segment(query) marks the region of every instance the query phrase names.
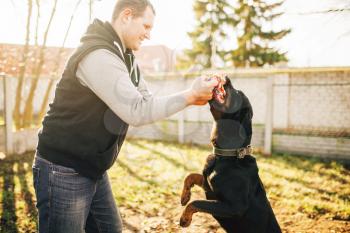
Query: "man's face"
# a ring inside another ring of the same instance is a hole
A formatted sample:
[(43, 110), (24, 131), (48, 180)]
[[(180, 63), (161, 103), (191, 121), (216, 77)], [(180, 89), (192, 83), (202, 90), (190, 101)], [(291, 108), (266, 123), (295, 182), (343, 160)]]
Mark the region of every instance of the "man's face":
[(144, 12), (144, 14), (139, 17), (130, 17), (126, 22), (126, 29), (123, 36), (124, 42), (126, 47), (135, 51), (139, 49), (143, 40), (146, 39), (150, 39), (150, 32), (153, 27), (154, 17), (153, 11), (148, 6)]

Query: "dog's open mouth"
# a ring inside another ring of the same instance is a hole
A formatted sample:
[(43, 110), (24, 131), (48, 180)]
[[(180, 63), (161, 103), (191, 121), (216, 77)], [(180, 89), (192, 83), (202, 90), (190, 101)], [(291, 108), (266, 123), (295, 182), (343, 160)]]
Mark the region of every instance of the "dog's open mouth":
[(221, 104), (223, 104), (225, 101), (226, 91), (225, 93), (224, 85), (226, 81), (224, 77), (223, 79), (217, 76), (213, 77), (216, 78), (218, 80), (218, 84), (213, 90), (213, 98), (218, 102)]

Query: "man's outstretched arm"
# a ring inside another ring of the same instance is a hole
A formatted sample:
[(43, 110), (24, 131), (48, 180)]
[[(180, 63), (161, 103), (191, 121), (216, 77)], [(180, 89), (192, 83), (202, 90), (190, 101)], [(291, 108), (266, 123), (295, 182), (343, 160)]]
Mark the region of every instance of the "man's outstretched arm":
[(152, 95), (148, 90), (145, 82), (141, 76), (140, 85), (138, 88), (133, 85), (130, 79), (129, 74), (125, 65), (119, 57), (108, 50), (100, 49), (92, 52), (83, 59), (78, 66), (77, 75), (83, 85), (87, 86), (119, 116), (125, 122), (133, 126), (139, 126), (163, 119), (180, 111), (189, 105), (202, 105), (212, 98), (212, 88), (217, 84), (217, 80), (206, 81), (203, 77), (195, 79), (190, 88), (183, 91), (165, 96), (157, 97)]

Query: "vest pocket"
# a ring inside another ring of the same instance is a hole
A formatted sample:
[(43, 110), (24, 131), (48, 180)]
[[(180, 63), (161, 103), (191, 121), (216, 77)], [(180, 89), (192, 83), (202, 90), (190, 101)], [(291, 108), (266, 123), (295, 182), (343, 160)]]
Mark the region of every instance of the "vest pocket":
[(118, 141), (115, 141), (107, 150), (101, 153), (99, 153), (98, 158), (98, 159), (94, 161), (98, 168), (102, 170), (106, 170), (111, 167), (117, 156), (117, 154), (119, 151)]

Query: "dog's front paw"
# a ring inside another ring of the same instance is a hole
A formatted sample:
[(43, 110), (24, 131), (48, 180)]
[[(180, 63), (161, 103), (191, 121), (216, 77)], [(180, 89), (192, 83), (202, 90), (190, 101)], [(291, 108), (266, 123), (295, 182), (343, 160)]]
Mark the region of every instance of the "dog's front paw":
[(186, 190), (185, 189), (181, 196), (181, 205), (184, 206), (188, 203), (191, 197), (191, 192)]
[(191, 203), (187, 205), (180, 219), (180, 226), (183, 227), (188, 227), (191, 223), (193, 214), (199, 211), (198, 210), (198, 209), (194, 207), (192, 203)]
[(190, 226), (192, 219), (192, 217), (190, 216), (186, 216), (183, 214), (180, 219), (180, 226), (182, 227), (186, 227)]

